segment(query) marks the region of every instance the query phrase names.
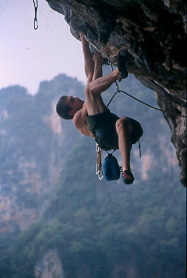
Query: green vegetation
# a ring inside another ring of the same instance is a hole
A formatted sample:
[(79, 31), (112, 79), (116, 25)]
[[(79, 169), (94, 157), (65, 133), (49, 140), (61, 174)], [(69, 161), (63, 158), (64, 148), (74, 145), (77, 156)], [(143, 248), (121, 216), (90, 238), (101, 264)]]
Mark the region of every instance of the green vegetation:
[[(148, 180), (129, 187), (120, 184), (104, 183), (99, 183), (91, 172), (87, 172), (91, 159), (84, 160), (84, 156), (90, 145), (84, 141), (81, 149), (81, 143), (72, 151), (72, 155), (67, 162), (59, 183), (50, 200), (50, 204), (46, 212), (43, 220), (18, 236), (11, 246), (2, 246), (3, 256), (3, 263), (0, 268), (0, 272), (5, 274), (2, 278), (16, 277), (32, 277), (33, 266), (39, 254), (53, 247), (57, 248), (62, 261), (66, 277), (77, 277), (82, 270), (82, 277), (96, 278), (101, 277), (126, 277), (129, 267), (133, 266), (138, 277), (185, 277), (185, 217), (184, 196), (180, 186), (176, 186), (176, 180), (168, 182), (168, 177), (161, 177), (151, 173)], [(73, 173), (69, 165), (74, 164), (76, 153), (81, 161), (86, 161), (79, 167), (75, 167)], [(121, 267), (121, 273), (113, 275), (114, 270)], [(7, 262), (9, 267), (5, 267)]]

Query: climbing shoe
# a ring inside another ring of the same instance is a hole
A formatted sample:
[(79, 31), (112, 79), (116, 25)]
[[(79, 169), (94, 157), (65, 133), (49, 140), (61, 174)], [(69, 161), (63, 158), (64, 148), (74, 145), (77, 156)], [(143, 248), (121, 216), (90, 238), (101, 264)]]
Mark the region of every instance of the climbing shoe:
[(130, 173), (132, 172), (128, 170), (124, 170), (122, 173), (123, 180), (125, 184), (132, 184), (134, 180), (134, 177), (132, 173)]
[(123, 56), (119, 50), (118, 54), (117, 65), (120, 75), (120, 79), (119, 80), (120, 82), (122, 78), (123, 79), (127, 78), (128, 74), (126, 66), (126, 59), (124, 55)]

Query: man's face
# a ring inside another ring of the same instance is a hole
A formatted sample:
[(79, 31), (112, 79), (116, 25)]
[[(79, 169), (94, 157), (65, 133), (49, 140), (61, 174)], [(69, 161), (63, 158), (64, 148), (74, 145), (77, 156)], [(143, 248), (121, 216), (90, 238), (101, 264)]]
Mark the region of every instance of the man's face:
[(75, 114), (77, 111), (81, 109), (84, 103), (85, 102), (77, 97), (67, 96), (66, 98), (66, 102), (65, 102), (68, 107), (70, 108), (71, 113)]

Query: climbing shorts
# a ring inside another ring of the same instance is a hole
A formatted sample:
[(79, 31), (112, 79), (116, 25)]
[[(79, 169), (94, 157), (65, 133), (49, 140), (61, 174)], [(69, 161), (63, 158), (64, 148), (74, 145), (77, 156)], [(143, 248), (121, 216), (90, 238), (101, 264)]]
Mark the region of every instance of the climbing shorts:
[[(90, 115), (86, 115), (86, 119), (89, 129), (92, 133), (94, 137), (96, 142), (99, 146), (102, 149), (106, 151), (119, 149), (118, 148), (118, 136), (116, 132), (115, 122), (120, 118), (115, 114), (111, 113), (109, 109), (107, 109), (107, 110), (99, 114), (88, 116)], [(133, 144), (135, 144), (143, 134), (143, 131), (140, 124), (136, 120), (129, 118), (130, 121), (132, 121), (133, 126), (132, 143)]]

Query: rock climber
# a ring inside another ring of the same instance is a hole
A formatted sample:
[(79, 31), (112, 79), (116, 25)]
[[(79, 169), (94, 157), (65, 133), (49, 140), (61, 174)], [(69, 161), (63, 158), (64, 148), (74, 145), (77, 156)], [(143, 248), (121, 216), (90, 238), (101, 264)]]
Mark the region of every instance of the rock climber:
[(81, 33), (80, 38), (82, 45), (84, 60), (84, 65), (87, 82), (84, 91), (85, 97), (85, 101), (84, 101), (77, 97), (69, 96), (62, 96), (57, 103), (56, 109), (59, 116), (64, 119), (72, 119), (75, 127), (78, 131), (84, 135), (95, 139), (101, 149), (106, 151), (119, 149), (122, 159), (123, 164), (122, 167), (122, 176), (125, 184), (132, 184), (134, 180), (134, 177), (131, 171), (130, 162), (130, 152), (133, 144), (135, 144), (143, 134), (143, 131), (139, 122), (131, 118), (125, 117), (120, 118), (114, 114), (107, 108), (102, 99), (101, 94), (105, 91), (116, 81), (127, 77), (128, 73), (126, 69), (126, 64), (122, 56), (118, 55), (118, 67), (109, 74), (105, 76), (102, 76), (102, 68), (104, 60), (101, 54), (97, 50), (92, 54), (89, 47), (89, 44)]

